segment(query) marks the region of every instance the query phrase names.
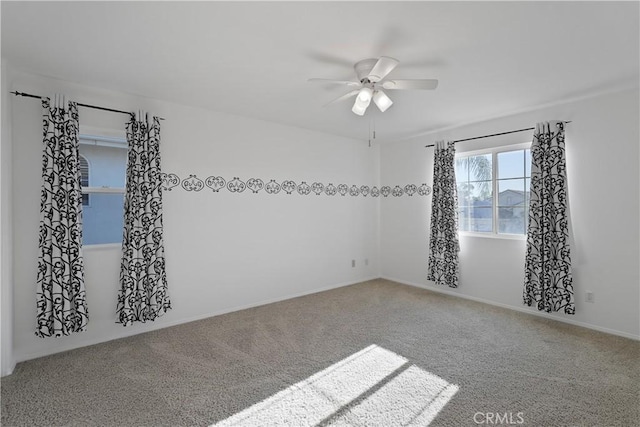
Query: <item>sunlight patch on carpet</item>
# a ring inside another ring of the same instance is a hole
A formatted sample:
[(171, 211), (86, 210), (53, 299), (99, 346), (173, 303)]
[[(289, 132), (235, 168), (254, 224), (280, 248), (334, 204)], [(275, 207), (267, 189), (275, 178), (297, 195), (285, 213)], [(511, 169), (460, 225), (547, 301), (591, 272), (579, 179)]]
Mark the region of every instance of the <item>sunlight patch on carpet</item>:
[(372, 345), (238, 413), (214, 425), (219, 426), (289, 426), (334, 425), (428, 425), (458, 390), (457, 386), (415, 365), (411, 365), (406, 358), (376, 345)]

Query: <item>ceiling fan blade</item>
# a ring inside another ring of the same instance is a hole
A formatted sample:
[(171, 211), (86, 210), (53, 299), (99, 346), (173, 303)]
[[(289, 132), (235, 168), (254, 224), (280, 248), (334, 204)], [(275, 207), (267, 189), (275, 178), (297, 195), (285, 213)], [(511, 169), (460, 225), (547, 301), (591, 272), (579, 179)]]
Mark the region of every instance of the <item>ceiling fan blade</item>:
[(377, 82), (383, 79), (396, 67), (399, 61), (393, 58), (382, 56), (373, 67), (369, 73), (368, 79), (373, 82)]
[(382, 88), (390, 90), (403, 90), (407, 89), (414, 90), (432, 90), (437, 88), (438, 84), (438, 79), (397, 79), (395, 80), (388, 80), (382, 83)]
[(333, 84), (337, 84), (351, 86), (358, 87), (362, 84), (361, 83), (354, 81), (335, 80), (331, 79), (317, 78), (311, 78), (307, 80), (309, 81), (307, 82), (316, 82)]
[(357, 95), (359, 92), (359, 90), (354, 90), (352, 91), (347, 93), (335, 99), (324, 105), (324, 107), (334, 104), (352, 97)]
[(327, 64), (337, 65), (345, 67), (351, 67), (354, 63), (349, 59), (343, 58), (336, 55), (324, 53), (319, 51), (311, 51), (307, 53), (308, 57), (314, 60)]

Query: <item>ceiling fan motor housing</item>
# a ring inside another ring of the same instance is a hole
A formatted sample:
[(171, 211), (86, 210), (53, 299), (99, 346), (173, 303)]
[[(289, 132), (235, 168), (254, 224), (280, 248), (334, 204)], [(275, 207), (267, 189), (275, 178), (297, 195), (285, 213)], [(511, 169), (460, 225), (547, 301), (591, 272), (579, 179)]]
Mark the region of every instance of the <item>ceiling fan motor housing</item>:
[(371, 58), (369, 59), (365, 59), (358, 62), (354, 65), (354, 68), (359, 81), (364, 84), (372, 81), (369, 78), (371, 71), (379, 59)]

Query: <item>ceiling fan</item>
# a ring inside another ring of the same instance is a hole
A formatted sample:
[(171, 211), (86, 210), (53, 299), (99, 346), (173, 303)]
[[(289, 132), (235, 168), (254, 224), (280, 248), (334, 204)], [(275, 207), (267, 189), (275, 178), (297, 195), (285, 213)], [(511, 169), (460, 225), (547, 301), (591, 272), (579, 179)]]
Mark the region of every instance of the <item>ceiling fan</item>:
[(394, 103), (383, 90), (434, 90), (438, 85), (438, 80), (434, 79), (385, 79), (392, 70), (398, 65), (399, 61), (393, 58), (382, 56), (378, 58), (372, 58), (359, 61), (354, 66), (358, 81), (350, 81), (316, 78), (312, 78), (307, 81), (339, 84), (348, 86), (355, 89), (326, 104), (326, 106), (357, 96), (351, 111), (363, 117), (372, 99), (381, 112), (385, 111)]

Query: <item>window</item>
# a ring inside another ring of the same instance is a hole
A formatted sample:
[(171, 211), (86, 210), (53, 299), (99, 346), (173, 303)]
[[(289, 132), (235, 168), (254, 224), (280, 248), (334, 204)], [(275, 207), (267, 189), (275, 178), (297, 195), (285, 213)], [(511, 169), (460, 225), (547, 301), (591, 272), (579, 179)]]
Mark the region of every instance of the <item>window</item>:
[(80, 162), (83, 197), (83, 245), (110, 244), (122, 242), (127, 155), (127, 142), (121, 138), (80, 135)]
[[(79, 164), (81, 176), (81, 187), (84, 188), (89, 187), (89, 165), (88, 161), (85, 156), (79, 155)], [(89, 206), (89, 194), (82, 193), (82, 202), (83, 206)]]
[(459, 213), (459, 231), (476, 233), (525, 235), (527, 227), (530, 177), (530, 153), (529, 144), (507, 147), (503, 147), (474, 153), (463, 153), (456, 155), (456, 173)]

